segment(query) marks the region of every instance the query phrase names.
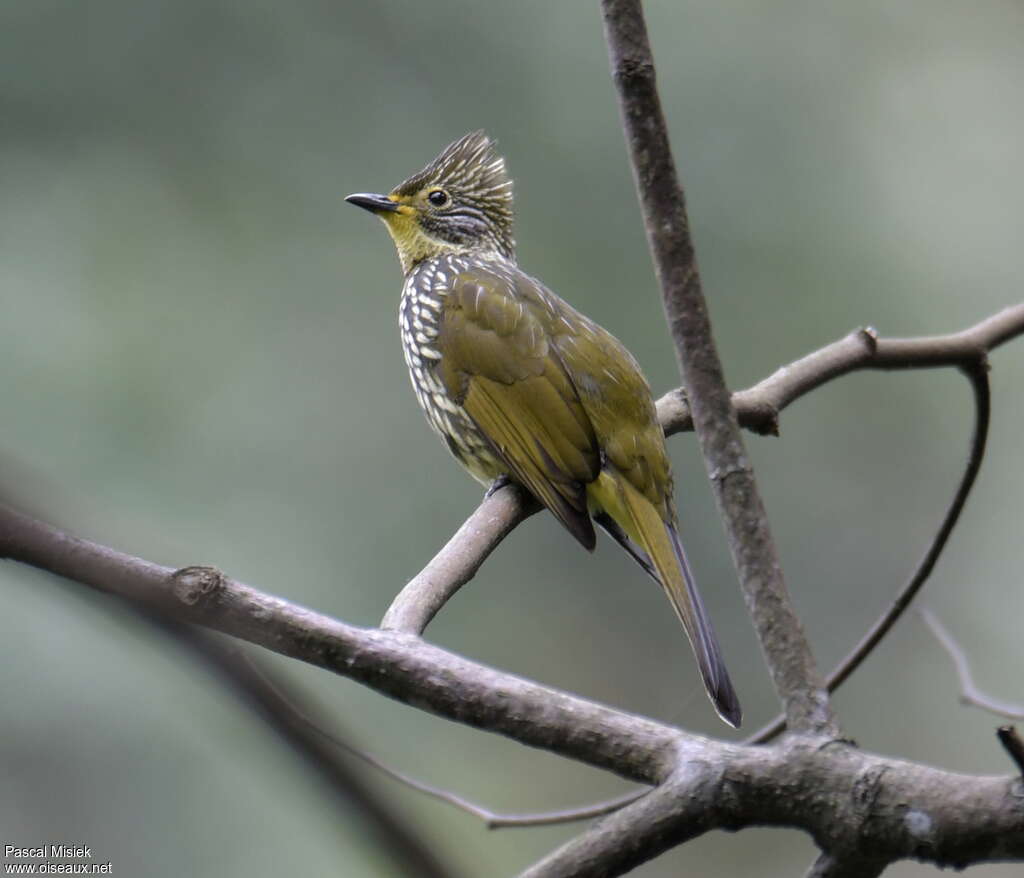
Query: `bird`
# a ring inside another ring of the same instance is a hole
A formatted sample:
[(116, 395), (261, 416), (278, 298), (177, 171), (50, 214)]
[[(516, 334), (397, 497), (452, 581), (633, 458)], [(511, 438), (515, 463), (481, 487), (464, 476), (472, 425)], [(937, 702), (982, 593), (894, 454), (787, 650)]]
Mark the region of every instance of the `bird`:
[(395, 243), (404, 278), (398, 316), (403, 350), (415, 394), (428, 421), (463, 467), (482, 484), (493, 489), (512, 480), (527, 490), (590, 552), (596, 545), (595, 524), (602, 528), (663, 588), (690, 641), (707, 695), (722, 720), (738, 728), (742, 710), (680, 539), (671, 468), (650, 387), (633, 356), (619, 340), (517, 266), (512, 182), (494, 141), (481, 130), (452, 141), (432, 162), (386, 194), (354, 193), (345, 200), (381, 218)]

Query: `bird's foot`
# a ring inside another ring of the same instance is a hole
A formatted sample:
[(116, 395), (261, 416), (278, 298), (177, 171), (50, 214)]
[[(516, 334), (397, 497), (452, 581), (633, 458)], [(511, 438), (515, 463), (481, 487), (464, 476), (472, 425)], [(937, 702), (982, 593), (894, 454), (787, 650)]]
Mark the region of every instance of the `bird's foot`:
[(495, 479), (488, 488), (484, 496), (485, 500), (489, 498), (500, 489), (511, 483), (511, 479), (506, 475), (500, 475)]

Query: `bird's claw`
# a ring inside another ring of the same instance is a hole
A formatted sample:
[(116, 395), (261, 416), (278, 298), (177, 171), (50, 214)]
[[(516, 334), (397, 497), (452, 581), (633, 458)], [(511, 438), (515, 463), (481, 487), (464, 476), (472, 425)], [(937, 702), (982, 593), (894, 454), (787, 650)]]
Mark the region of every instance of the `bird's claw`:
[(491, 483), (486, 492), (484, 498), (486, 500), (499, 490), (512, 482), (507, 475), (500, 475)]

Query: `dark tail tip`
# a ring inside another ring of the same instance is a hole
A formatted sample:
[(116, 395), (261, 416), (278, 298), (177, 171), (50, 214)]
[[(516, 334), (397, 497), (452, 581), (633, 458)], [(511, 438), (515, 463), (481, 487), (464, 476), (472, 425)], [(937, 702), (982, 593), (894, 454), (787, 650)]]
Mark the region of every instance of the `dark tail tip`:
[(734, 728), (740, 728), (742, 712), (739, 700), (731, 681), (712, 625), (696, 584), (677, 531), (671, 523), (665, 523), (675, 553), (689, 599), (690, 613), (682, 612), (677, 608), (693, 647), (704, 686), (717, 713), (725, 722)]
[(728, 724), (734, 728), (740, 728), (742, 717), (742, 709), (711, 628), (700, 629), (705, 636), (701, 637), (696, 652), (699, 671), (707, 693), (718, 715)]
[(728, 676), (727, 675), (718, 681), (714, 688), (708, 681), (708, 692), (717, 713), (727, 724), (734, 728), (739, 728), (742, 721), (742, 710), (736, 693)]

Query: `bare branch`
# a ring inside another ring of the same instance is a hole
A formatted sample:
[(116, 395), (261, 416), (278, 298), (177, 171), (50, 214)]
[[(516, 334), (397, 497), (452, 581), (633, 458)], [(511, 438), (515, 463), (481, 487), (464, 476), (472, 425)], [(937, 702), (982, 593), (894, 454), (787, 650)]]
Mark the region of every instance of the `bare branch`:
[[(877, 620), (846, 657), (841, 660), (829, 675), (826, 682), (829, 692), (835, 691), (866, 659), (900, 618), (931, 574), (961, 514), (979, 471), (985, 452), (991, 412), (990, 385), (986, 362), (983, 358), (963, 368), (970, 381), (973, 393), (975, 420), (966, 467), (953, 497), (940, 525), (927, 550), (911, 576), (897, 594), (890, 606)], [(746, 743), (762, 743), (772, 739), (786, 728), (785, 716), (779, 715), (747, 739)]]
[(488, 828), (521, 828), (539, 826), (560, 825), (604, 816), (615, 812), (637, 801), (651, 792), (651, 788), (643, 788), (612, 798), (596, 802), (586, 806), (542, 812), (513, 815), (496, 815), (495, 819), (488, 821)]
[(712, 813), (706, 807), (720, 781), (719, 773), (708, 764), (691, 763), (676, 776), (573, 839), (521, 874), (519, 878), (585, 878), (622, 875), (665, 851), (709, 830)]
[(839, 731), (808, 642), (790, 601), (751, 464), (745, 449), (715, 346), (689, 230), (683, 191), (676, 172), (655, 82), (655, 71), (640, 0), (603, 0), (602, 7), (610, 61), (648, 238), (699, 441), (744, 595), (791, 729), (835, 736)]
[[(69, 535), (5, 507), (0, 507), (0, 555), (39, 567), (84, 584), (159, 607), (175, 618), (208, 627), (348, 677), (391, 697), (461, 723), (486, 730), (647, 783), (670, 782), (665, 795), (656, 790), (601, 823), (627, 830), (638, 819), (642, 836), (620, 856), (620, 863), (635, 862), (706, 829), (761, 825), (796, 826), (849, 852), (869, 842), (871, 855), (889, 860), (912, 856), (945, 866), (1024, 857), (1024, 811), (1016, 804), (1020, 783), (1013, 778), (970, 777), (864, 753), (837, 741), (824, 745), (794, 736), (773, 747), (746, 747), (694, 737), (664, 724), (616, 710), (474, 663), (403, 633), (357, 628), (267, 595), (204, 567), (172, 570)], [(922, 819), (907, 821), (909, 802)], [(872, 831), (866, 842), (861, 829), (869, 819)]]
[(520, 523), (541, 508), (519, 485), (511, 484), (485, 496), (480, 505), (432, 560), (398, 594), (382, 620), (381, 628), (416, 634), (421, 634), (437, 612), (465, 583), (471, 580), (481, 565), (502, 540)]
[[(984, 362), (987, 352), (1024, 333), (1024, 303), (1005, 309), (962, 331), (941, 336), (910, 338), (879, 338), (873, 329), (858, 330), (783, 367), (757, 384), (734, 394), (732, 399), (741, 425), (761, 434), (778, 434), (778, 415), (789, 404), (835, 378), (863, 369), (896, 370), (955, 366), (966, 367)], [(692, 417), (682, 390), (677, 388), (657, 400), (659, 417), (667, 435), (693, 429)]]
[(974, 706), (1006, 719), (1013, 720), (1024, 720), (1024, 708), (993, 698), (982, 691), (975, 685), (965, 652), (933, 613), (926, 608), (920, 608), (918, 612), (937, 640), (953, 661), (961, 688), (960, 699), (961, 703)]
[[(176, 571), (63, 532), (0, 504), (0, 557), (21, 561), (93, 587), (154, 606), (180, 620), (202, 625), (359, 681), (395, 699), (472, 726), (508, 735), (521, 742), (604, 768), (641, 783), (656, 783), (673, 769), (680, 732), (665, 725), (614, 710), (574, 696), (479, 665), (406, 634), (352, 626), (259, 591), (206, 567), (187, 567)], [(577, 723), (590, 732), (576, 735)]]
[(651, 789), (645, 788), (586, 806), (574, 808), (535, 813), (525, 813), (517, 815), (497, 815), (487, 823), (489, 828), (512, 828), (557, 825), (600, 817), (613, 813), (649, 794)]

